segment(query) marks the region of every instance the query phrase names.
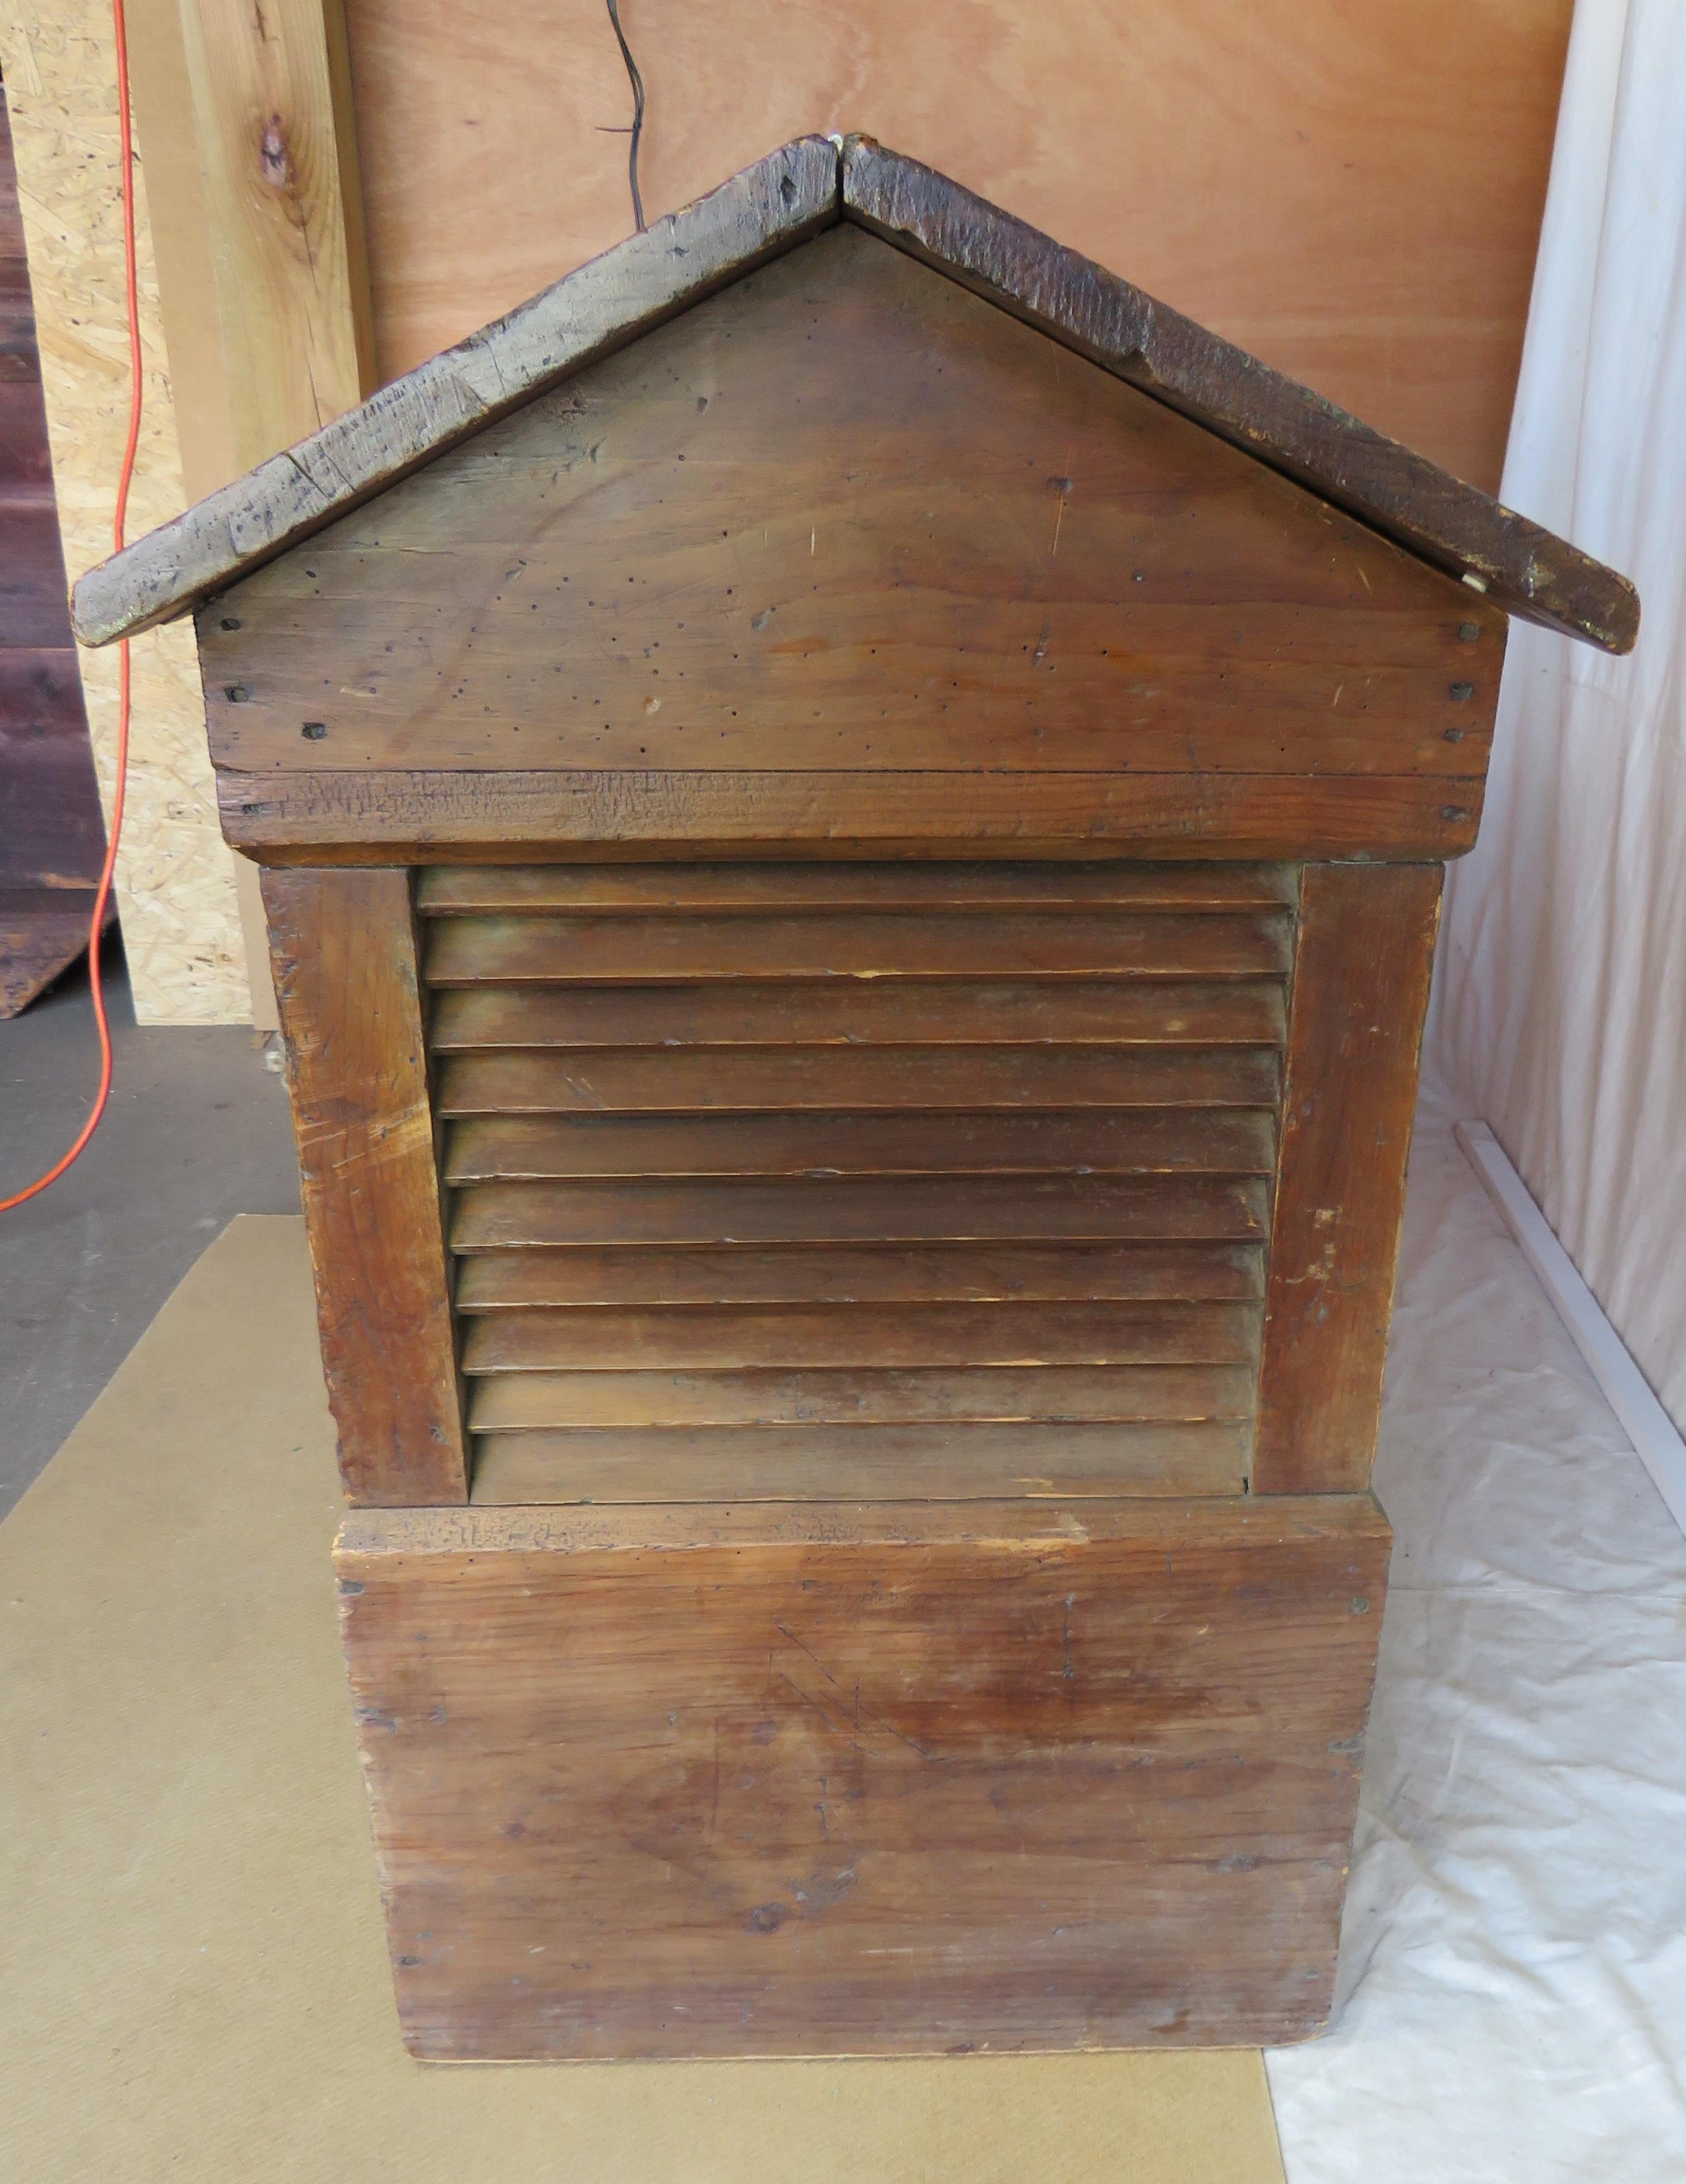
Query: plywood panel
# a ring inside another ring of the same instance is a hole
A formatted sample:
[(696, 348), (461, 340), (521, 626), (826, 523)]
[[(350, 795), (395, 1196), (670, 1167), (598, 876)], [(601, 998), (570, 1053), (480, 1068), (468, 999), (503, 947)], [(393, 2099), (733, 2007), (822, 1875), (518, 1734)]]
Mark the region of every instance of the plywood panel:
[[(708, 8), (626, 19), (650, 95), (642, 165), (647, 214), (668, 212), (772, 147), (805, 131), (865, 129), (1007, 207), (1490, 491), (1498, 485), (1547, 173), (1572, 0), (1402, 0), (1393, 7), (1353, 8), (1337, 0), (1049, 1), (1030, 22), (1013, 0), (939, 0), (915, 9), (871, 0), (843, 10), (808, 0), (769, 10), (744, 0), (711, 0)], [(387, 377), (477, 326), (630, 231), (623, 135), (631, 105), (620, 59), (597, 0), (348, 0), (381, 374)]]

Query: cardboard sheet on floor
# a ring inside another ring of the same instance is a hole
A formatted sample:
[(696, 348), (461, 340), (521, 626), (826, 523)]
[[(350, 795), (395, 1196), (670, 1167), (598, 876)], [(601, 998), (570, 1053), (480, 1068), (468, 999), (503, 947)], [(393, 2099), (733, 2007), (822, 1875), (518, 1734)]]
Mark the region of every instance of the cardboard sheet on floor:
[(426, 2068), (399, 2047), (335, 1622), (327, 1552), (340, 1512), (300, 1223), (242, 1218), (206, 1252), (76, 1432), (0, 1530), (0, 2174), (42, 2184), (121, 2178), (124, 2184), (318, 2184), (337, 2180), (709, 2184), (1034, 2179), (1037, 2184), (1280, 2184), (1282, 2174), (1260, 2057), (1251, 2052), (943, 2061)]

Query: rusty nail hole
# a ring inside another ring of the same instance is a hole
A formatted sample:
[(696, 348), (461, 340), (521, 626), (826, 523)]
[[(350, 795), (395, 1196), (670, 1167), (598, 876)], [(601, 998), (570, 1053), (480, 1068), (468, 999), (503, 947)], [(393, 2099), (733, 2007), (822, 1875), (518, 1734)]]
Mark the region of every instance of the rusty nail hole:
[(242, 627), (240, 618), (232, 616), (225, 616), (220, 621), (220, 628), (225, 632), (236, 632)]
[(758, 1932), (772, 1932), (782, 1924), (785, 1915), (784, 1908), (776, 1903), (761, 1905), (751, 1913), (748, 1923), (750, 1930)]

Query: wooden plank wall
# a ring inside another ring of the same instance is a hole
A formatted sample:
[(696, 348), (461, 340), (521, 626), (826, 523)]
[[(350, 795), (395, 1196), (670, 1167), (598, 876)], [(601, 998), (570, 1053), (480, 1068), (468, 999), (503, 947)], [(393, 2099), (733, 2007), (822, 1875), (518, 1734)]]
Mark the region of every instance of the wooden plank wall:
[[(1525, 321), (1572, 0), (1412, 0), (1361, 9), (1326, 0), (1049, 0), (1029, 14), (1016, 0), (929, 0), (926, 6), (722, 0), (682, 9), (626, 0), (621, 14), (649, 91), (642, 172), (647, 215), (668, 212), (784, 140), (807, 131), (861, 129), (935, 166), (1155, 292), (1488, 490), (1496, 490)], [(346, 0), (381, 373), (388, 377), (479, 326), (629, 231), (625, 149), (630, 96), (601, 0)]]

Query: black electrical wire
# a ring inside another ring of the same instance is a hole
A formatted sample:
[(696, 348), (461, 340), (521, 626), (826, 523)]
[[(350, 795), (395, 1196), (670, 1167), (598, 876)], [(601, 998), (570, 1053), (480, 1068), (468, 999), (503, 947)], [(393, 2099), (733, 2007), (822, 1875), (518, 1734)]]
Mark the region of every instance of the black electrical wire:
[(608, 12), (625, 64), (633, 94), (634, 109), (629, 148), (629, 181), (634, 218), (638, 231), (645, 231), (646, 224), (643, 214), (638, 176), (638, 158), (645, 104), (644, 86), (620, 21), (617, 0), (606, 0)]

